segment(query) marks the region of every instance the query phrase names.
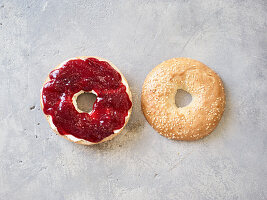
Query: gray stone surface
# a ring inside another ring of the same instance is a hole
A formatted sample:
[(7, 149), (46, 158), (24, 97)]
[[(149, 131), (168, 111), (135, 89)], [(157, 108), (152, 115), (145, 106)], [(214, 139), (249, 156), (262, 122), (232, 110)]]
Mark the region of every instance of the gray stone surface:
[[(267, 199), (267, 65), (267, 36), (266, 32), (267, 4), (265, 0), (228, 1), (187, 1), (164, 1), (142, 0), (138, 1), (62, 0), (35, 1), (31, 0), (0, 0), (0, 181), (0, 199), (132, 199)], [(129, 81), (134, 97), (134, 108), (132, 116), (123, 134), (108, 143), (89, 147), (73, 144), (56, 135), (49, 126), (40, 108), (39, 99), (41, 86), (50, 70), (62, 61), (68, 58), (83, 55), (93, 55), (103, 57), (110, 60), (119, 67)], [(217, 72), (224, 82), (227, 96), (227, 105), (223, 118), (215, 131), (203, 140), (192, 142), (171, 141), (157, 134), (146, 121), (140, 109), (140, 94), (143, 81), (148, 72), (163, 60), (182, 56), (197, 59), (205, 63)]]

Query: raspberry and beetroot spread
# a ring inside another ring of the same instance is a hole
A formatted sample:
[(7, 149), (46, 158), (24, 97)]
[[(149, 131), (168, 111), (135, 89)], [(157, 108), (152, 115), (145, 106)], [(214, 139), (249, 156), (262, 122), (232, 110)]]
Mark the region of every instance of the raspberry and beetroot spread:
[[(49, 75), (50, 80), (43, 87), (42, 93), (43, 109), (44, 113), (51, 116), (53, 123), (57, 128), (58, 132), (62, 135), (66, 135), (70, 134), (78, 138), (86, 140), (95, 143), (99, 142), (114, 133), (113, 131), (122, 128), (125, 122), (125, 119), (132, 104), (132, 103), (126, 91), (125, 85), (123, 85), (121, 76), (108, 62), (99, 60), (95, 58), (88, 58), (84, 60), (80, 59), (75, 59), (67, 61), (63, 66), (58, 69), (53, 70)], [(88, 92), (94, 91), (97, 94), (97, 98), (93, 106), (93, 110), (89, 113), (79, 113), (75, 108), (72, 101), (73, 95), (82, 90)]]

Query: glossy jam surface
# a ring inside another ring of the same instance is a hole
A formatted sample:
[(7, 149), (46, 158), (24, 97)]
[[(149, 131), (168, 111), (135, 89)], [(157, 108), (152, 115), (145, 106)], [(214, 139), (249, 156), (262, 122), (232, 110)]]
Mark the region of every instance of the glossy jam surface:
[[(125, 119), (132, 104), (126, 91), (126, 87), (122, 83), (122, 79), (120, 74), (110, 66), (110, 64), (104, 61), (100, 61), (95, 58), (87, 58), (86, 60), (78, 59), (70, 60), (64, 64), (61, 68), (53, 70), (49, 75), (50, 81), (45, 84), (42, 91), (43, 110), (46, 115), (52, 116), (52, 120), (58, 131), (62, 135), (72, 135), (80, 139), (83, 139), (95, 143), (99, 142), (112, 134), (114, 130), (121, 129), (125, 123)], [(73, 95), (82, 90), (88, 92), (93, 90), (97, 95), (97, 99), (93, 106), (93, 110), (89, 113), (79, 113), (75, 108), (72, 101)]]

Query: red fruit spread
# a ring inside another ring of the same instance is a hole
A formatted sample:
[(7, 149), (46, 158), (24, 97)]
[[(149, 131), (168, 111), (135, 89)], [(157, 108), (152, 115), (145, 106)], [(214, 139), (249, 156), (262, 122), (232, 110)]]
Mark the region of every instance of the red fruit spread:
[[(132, 105), (132, 103), (126, 91), (126, 87), (123, 85), (121, 75), (107, 62), (99, 60), (95, 58), (88, 58), (84, 60), (76, 59), (67, 61), (61, 68), (53, 70), (49, 75), (50, 81), (45, 84), (42, 91), (43, 110), (46, 115), (50, 115), (54, 124), (61, 135), (72, 135), (77, 138), (86, 140), (95, 143), (99, 142), (114, 133), (113, 131), (122, 128), (125, 122), (125, 119)], [(94, 90), (97, 95), (97, 98), (93, 106), (93, 110), (89, 113), (79, 113), (75, 108), (72, 102), (73, 95), (82, 90), (88, 92)]]

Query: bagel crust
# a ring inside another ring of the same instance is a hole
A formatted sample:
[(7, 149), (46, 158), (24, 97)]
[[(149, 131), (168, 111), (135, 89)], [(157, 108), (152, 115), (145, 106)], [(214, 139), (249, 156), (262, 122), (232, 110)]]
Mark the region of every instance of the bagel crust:
[[(225, 105), (225, 94), (223, 84), (219, 76), (212, 70), (204, 64), (196, 60), (188, 58), (173, 58), (160, 64), (151, 71), (147, 76), (143, 84), (141, 101), (142, 105), (142, 109), (145, 116), (150, 125), (158, 132), (162, 135), (170, 139), (187, 141), (200, 139), (210, 134), (218, 124), (224, 111)], [(178, 89), (186, 91), (191, 94), (192, 100), (190, 104), (185, 107), (177, 107), (175, 103), (175, 96)]]
[[(45, 115), (47, 120), (48, 121), (50, 126), (53, 130), (55, 133), (72, 142), (79, 144), (86, 145), (90, 145), (102, 143), (110, 140), (121, 133), (126, 124), (127, 124), (130, 117), (132, 111), (132, 107), (128, 110), (128, 114), (125, 118), (125, 122), (122, 128), (118, 129), (119, 130), (114, 130), (114, 133), (105, 138), (98, 142), (97, 143), (91, 142), (81, 138), (78, 138), (70, 134), (64, 135), (60, 134), (57, 129), (57, 128), (54, 124), (52, 118), (53, 117), (49, 115)], [(77, 57), (71, 58), (63, 62), (53, 69), (55, 70), (61, 68), (64, 64), (71, 60), (79, 59), (84, 60), (88, 58), (95, 58), (99, 60), (100, 61), (104, 61), (108, 63), (115, 70), (121, 75), (123, 85), (126, 87), (126, 92), (128, 95), (131, 102), (132, 102), (132, 96), (128, 83), (126, 79), (116, 66), (109, 61), (105, 59), (99, 57), (89, 56), (84, 56), (80, 57)], [(75, 107), (78, 112), (83, 112), (78, 109), (78, 108), (76, 100), (79, 95), (74, 95), (73, 100), (74, 107)], [(42, 93), (43, 87), (41, 90), (41, 98), (40, 100), (42, 111), (44, 107), (43, 104), (43, 98)], [(49, 75), (43, 85), (43, 86), (48, 82), (50, 81)], [(78, 93), (82, 93), (85, 91), (81, 91)], [(94, 93), (93, 90), (92, 93)]]

